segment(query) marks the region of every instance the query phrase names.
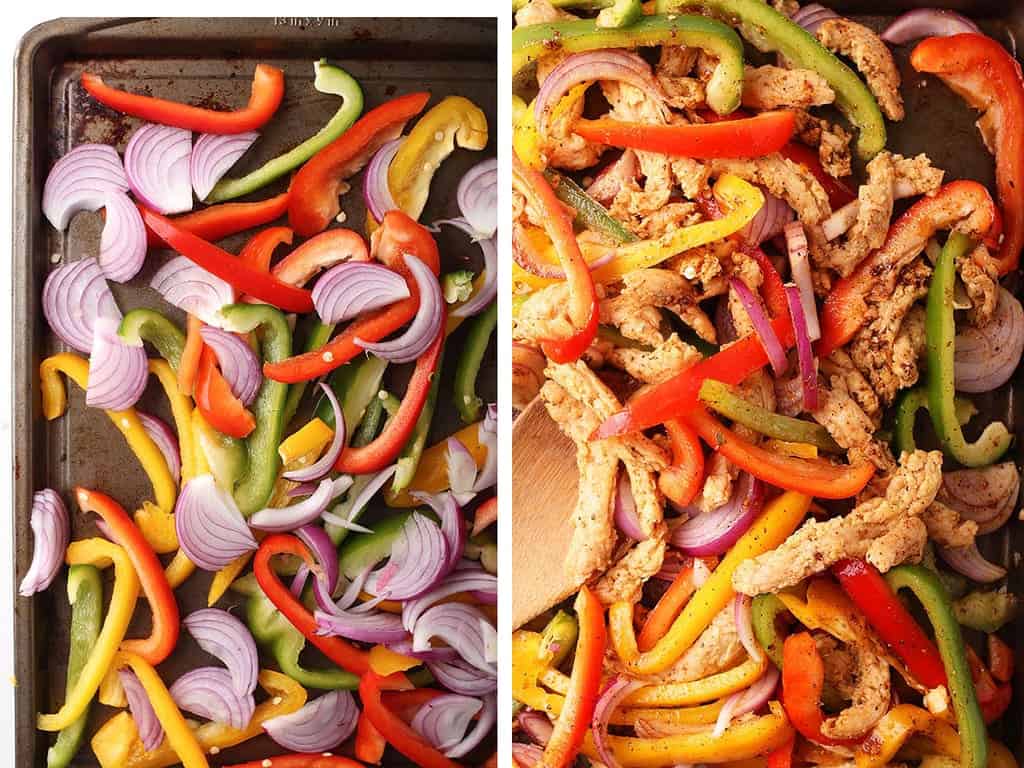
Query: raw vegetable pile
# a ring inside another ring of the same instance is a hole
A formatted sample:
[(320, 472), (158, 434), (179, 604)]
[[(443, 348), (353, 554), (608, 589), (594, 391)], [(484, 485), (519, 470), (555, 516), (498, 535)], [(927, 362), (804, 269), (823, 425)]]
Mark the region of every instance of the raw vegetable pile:
[[(82, 745), (94, 700), (121, 709), (91, 734), (91, 748), (103, 768), (183, 766), (236, 763), (228, 749), (265, 733), (277, 744), (248, 766), (354, 766), (380, 763), (388, 745), (417, 766), (440, 768), (493, 753), (496, 715), (496, 407), (477, 396), (477, 379), (495, 324), (496, 162), (479, 161), (453, 189), (436, 189), (462, 216), (425, 225), (419, 223), (436, 169), (453, 151), (485, 149), (489, 130), (484, 113), (468, 99), (410, 92), (363, 111), (362, 89), (348, 73), (321, 60), (316, 66), (315, 89), (342, 99), (336, 114), (314, 136), (242, 177), (228, 176), (281, 106), (285, 73), (267, 64), (256, 66), (249, 105), (236, 111), (217, 111), (120, 91), (87, 72), (80, 83), (97, 102), (140, 121), (121, 155), (111, 145), (79, 144), (57, 161), (44, 184), (43, 213), (62, 232), (81, 210), (105, 216), (99, 253), (54, 267), (46, 278), (42, 301), (47, 322), (67, 350), (40, 363), (44, 416), (57, 420), (67, 411), (65, 376), (85, 390), (85, 406), (104, 409), (149, 478), (153, 496), (131, 515), (113, 493), (98, 488), (40, 489), (30, 515), (36, 548), (19, 590), (24, 597), (57, 586), (65, 563), (71, 616), (67, 693), (56, 712), (39, 714), (38, 727), (57, 736), (46, 757), (49, 768), (69, 765)], [(444, 273), (434, 235), (439, 225), (455, 226), (481, 247), (483, 267)], [(135, 279), (148, 258), (160, 264), (149, 284), (167, 301), (167, 311), (118, 306), (108, 284)], [(196, 664), (172, 681), (163, 670), (185, 633), (216, 663)], [(197, 569), (212, 572), (206, 608), (185, 614), (177, 591)], [(359, 182), (367, 211), (365, 229), (341, 227), (339, 197)], [(174, 426), (135, 408), (152, 375), (167, 399)], [(436, 445), (426, 446), (437, 408), (456, 408), (463, 427)], [(234, 202), (289, 175), (287, 191), (261, 200)], [(248, 229), (253, 232), (237, 256), (215, 242)], [(74, 513), (99, 530), (93, 537), (70, 541)], [(150, 634), (129, 638), (129, 621), (150, 614)], [(245, 601), (237, 614), (217, 606), (230, 588)], [(455, 369), (452, 391), (442, 391), (442, 360)], [(459, 343), (446, 350), (446, 338), (465, 322)], [(384, 387), (392, 378), (409, 383), (394, 393)], [(409, 376), (388, 372), (405, 364)]]
[[(1016, 370), (1024, 347), (1024, 310), (1012, 293), (1024, 231), (1024, 81), (1013, 55), (969, 20), (945, 11), (917, 10), (900, 17), (882, 34), (819, 5), (783, 0), (533, 0), (514, 4), (513, 405), (522, 409), (536, 398), (575, 445), (580, 484), (564, 575), (578, 591), (572, 603), (538, 615), (513, 634), (514, 760), (524, 768), (565, 768), (582, 755), (609, 768), (646, 768), (713, 763), (753, 766), (829, 765), (1016, 766), (1009, 750), (987, 732), (1010, 705), (1014, 654), (998, 632), (1016, 616), (1018, 598), (1005, 587), (1006, 569), (984, 558), (978, 543), (1004, 526), (1017, 508), (1020, 481), (1006, 424), (980, 417), (972, 398), (1002, 389)], [(900, 72), (890, 47), (904, 46), (922, 87), (952, 90), (982, 115), (976, 125), (995, 162), (995, 195), (977, 181), (948, 180), (925, 154), (903, 157), (887, 144), (887, 124), (905, 118)]]

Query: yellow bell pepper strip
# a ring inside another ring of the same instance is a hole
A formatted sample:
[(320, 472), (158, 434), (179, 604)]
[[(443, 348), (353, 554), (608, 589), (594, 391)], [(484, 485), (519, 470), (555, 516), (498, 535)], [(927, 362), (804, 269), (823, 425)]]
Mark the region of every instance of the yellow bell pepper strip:
[(182, 466), (181, 473), (183, 483), (195, 475), (195, 455), (196, 447), (191, 428), (191, 421), (193, 408), (191, 399), (179, 390), (177, 377), (170, 365), (163, 359), (149, 359), (149, 372), (156, 377), (164, 390), (169, 402), (177, 433)]
[(513, 95), (513, 148), (522, 161), (531, 168), (542, 170), (544, 166), (544, 162), (541, 156), (539, 134), (535, 123), (533, 101), (528, 106), (520, 96)]
[(423, 664), (420, 660), (395, 652), (383, 645), (375, 645), (369, 652), (368, 661), (370, 670), (382, 677), (386, 677), (396, 672), (403, 672)]
[(633, 726), (639, 721), (655, 724), (669, 728), (681, 726), (708, 725), (714, 724), (725, 703), (725, 699), (699, 706), (672, 708), (628, 708), (624, 707), (613, 712), (610, 719), (610, 724)]
[(234, 581), (245, 569), (252, 557), (252, 552), (246, 552), (239, 556), (215, 573), (209, 588), (207, 603), (208, 607), (215, 605)]
[(512, 671), (511, 690), (513, 699), (534, 709), (557, 717), (562, 711), (564, 700), (563, 695), (547, 693), (538, 683), (540, 676), (551, 665), (552, 653), (543, 646), (541, 634), (520, 629), (512, 635)]
[(117, 652), (118, 647), (123, 640), (135, 608), (140, 586), (130, 559), (124, 549), (103, 538), (93, 538), (70, 543), (64, 559), (68, 565), (93, 565), (101, 569), (112, 565), (114, 569), (114, 583), (108, 611), (91, 655), (82, 669), (78, 679), (60, 710), (53, 714), (39, 714), (36, 727), (45, 731), (59, 731), (71, 724), (86, 710)]
[[(177, 490), (173, 477), (161, 452), (145, 431), (134, 409), (130, 408), (122, 411), (104, 411), (124, 436), (129, 446), (139, 460), (153, 487), (156, 503), (162, 509), (171, 510), (174, 506)], [(40, 374), (43, 412), (48, 422), (60, 417), (67, 408), (66, 388), (59, 374), (63, 373), (85, 391), (88, 383), (88, 362), (80, 356), (70, 353), (59, 353), (44, 360), (40, 365)]]
[(176, 551), (179, 546), (175, 526), (174, 512), (166, 511), (149, 501), (144, 501), (142, 507), (134, 512), (133, 517), (136, 525), (151, 548), (158, 554), (167, 554)]
[(913, 734), (922, 734), (928, 737), (943, 755), (957, 759), (960, 754), (960, 742), (956, 731), (947, 723), (921, 708), (910, 704), (899, 704), (887, 712), (878, 722), (856, 751), (855, 760), (857, 768), (884, 768)]
[[(409, 495), (413, 492), (436, 494), (448, 489), (449, 485), (447, 459), (447, 437), (424, 450), (408, 488), (400, 493), (395, 494), (389, 485), (385, 491), (385, 500), (388, 506), (405, 508), (417, 506), (421, 503)], [(482, 422), (477, 422), (461, 429), (449, 437), (459, 440), (474, 459), (478, 469), (482, 468), (486, 462), (488, 448), (478, 439)]]
[[(612, 736), (607, 737), (606, 741), (621, 768), (662, 768), (669, 765), (692, 763), (721, 763), (747, 759), (767, 754), (783, 744), (793, 736), (793, 729), (776, 701), (769, 704), (770, 714), (734, 723), (720, 736), (713, 736), (710, 728), (694, 732), (652, 739)], [(592, 759), (598, 759), (592, 737), (588, 734), (582, 752)]]
[(762, 676), (767, 666), (766, 657), (760, 660), (748, 659), (739, 665), (728, 670), (693, 681), (677, 683), (661, 683), (641, 688), (629, 696), (624, 701), (624, 706), (675, 707), (707, 703), (726, 696), (748, 687)]
[[(257, 705), (250, 721), (244, 729), (236, 729), (223, 724), (208, 722), (194, 729), (194, 738), (205, 753), (219, 752), (262, 735), (264, 722), (272, 718), (295, 712), (305, 704), (307, 699), (306, 690), (286, 675), (265, 669), (260, 671), (258, 679), (260, 685), (268, 695), (267, 699)], [(146, 751), (139, 738), (137, 729), (129, 713), (121, 712), (106, 722), (92, 738), (91, 745), (102, 768), (165, 768), (179, 764), (180, 759), (166, 739), (156, 750)]]
[(179, 548), (170, 562), (165, 569), (165, 575), (169, 584), (172, 589), (176, 589), (188, 579), (196, 571), (196, 566), (180, 548)]
[(98, 691), (97, 698), (100, 703), (109, 706), (117, 708), (124, 708), (128, 706), (127, 695), (116, 669), (110, 668), (102, 680)]
[(683, 609), (667, 633), (648, 651), (641, 654), (638, 649), (632, 621), (633, 605), (627, 602), (619, 602), (612, 605), (609, 614), (612, 643), (617, 653), (631, 672), (639, 675), (654, 674), (668, 668), (690, 647), (718, 613), (723, 610), (735, 594), (732, 585), (732, 574), (740, 563), (778, 546), (796, 529), (807, 513), (811, 500), (808, 496), (790, 491), (784, 493), (770, 502), (759, 517), (729, 551), (702, 586), (697, 591)]
[(332, 441), (334, 434), (334, 430), (318, 418), (313, 418), (300, 429), (284, 440), (278, 447), (278, 452), (283, 465), (289, 465), (300, 461), (307, 456), (313, 455), (318, 456)]
[(764, 204), (764, 196), (758, 188), (731, 174), (723, 174), (714, 185), (713, 194), (726, 214), (722, 218), (672, 230), (659, 238), (624, 244), (618, 247), (616, 257), (608, 263), (594, 270), (591, 274), (596, 283), (608, 283), (620, 280), (630, 272), (653, 267), (665, 260), (682, 252), (705, 244), (723, 239), (741, 229), (754, 217)]
[(403, 140), (391, 163), (388, 174), (388, 185), (398, 207), (412, 218), (419, 219), (427, 199), (432, 178), (442, 162), (454, 151), (456, 144), (461, 148), (477, 151), (484, 149), (488, 141), (488, 125), (484, 112), (470, 100), (460, 96), (448, 96), (424, 114)]
[(164, 741), (174, 752), (184, 768), (205, 768), (209, 765), (202, 748), (164, 683), (157, 672), (147, 661), (137, 654), (122, 650), (111, 665), (115, 668), (130, 667), (139, 679), (165, 735)]

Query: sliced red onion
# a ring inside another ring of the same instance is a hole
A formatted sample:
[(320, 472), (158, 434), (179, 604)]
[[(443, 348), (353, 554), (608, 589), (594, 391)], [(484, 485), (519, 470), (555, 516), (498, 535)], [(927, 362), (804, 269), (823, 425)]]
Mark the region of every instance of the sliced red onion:
[(642, 531), (637, 514), (636, 504), (632, 492), (630, 479), (627, 472), (620, 472), (617, 483), (614, 504), (614, 520), (617, 528), (622, 534), (635, 541), (644, 541), (647, 537)]
[[(480, 247), (484, 258), (484, 266), (483, 270), (484, 282), (465, 303), (456, 307), (451, 314), (455, 317), (469, 317), (479, 313), (493, 301), (497, 293), (497, 253), (495, 236), (490, 238), (475, 240)], [(447, 224), (456, 227), (474, 239), (475, 231), (472, 225), (466, 220), (462, 218), (437, 221), (436, 224)]]
[(263, 380), (260, 360), (249, 344), (238, 335), (204, 324), (199, 331), (205, 344), (212, 349), (217, 358), (221, 373), (235, 396), (246, 406), (252, 403), (259, 391)]
[(112, 192), (104, 199), (105, 219), (101, 237), (98, 262), (108, 278), (117, 282), (125, 282), (133, 278), (143, 266), (147, 251), (147, 243), (145, 227), (140, 211), (128, 195), (122, 192)]
[(440, 579), (446, 576), (454, 570), (464, 553), (466, 541), (466, 523), (459, 505), (451, 493), (430, 494), (413, 492), (412, 497), (428, 504), (441, 520), (441, 529), (447, 545), (447, 553), (442, 566)]
[(232, 496), (219, 487), (209, 473), (195, 477), (186, 482), (179, 495), (175, 507), (175, 527), (181, 548), (191, 561), (203, 570), (217, 571), (245, 552), (257, 550), (258, 545)]
[(621, 765), (607, 743), (608, 727), (612, 714), (627, 696), (645, 685), (643, 681), (630, 678), (624, 675), (614, 675), (607, 683), (598, 698), (594, 709), (591, 724), (594, 746), (602, 763), (610, 768), (621, 768)]
[(809, 251), (806, 235), (802, 224), (797, 220), (786, 225), (784, 229), (786, 245), (792, 277), (800, 292), (800, 298), (809, 338), (814, 341), (820, 338), (821, 333), (808, 255)]
[(418, 709), (410, 724), (413, 729), (439, 750), (447, 751), (460, 743), (475, 715), (482, 710), (484, 704), (478, 699), (455, 694), (444, 694), (426, 703)]
[(70, 541), (70, 521), (67, 509), (57, 491), (47, 488), (34, 493), (30, 519), (30, 525), (33, 533), (34, 545), (32, 560), (28, 570), (20, 583), (19, 594), (28, 597), (49, 587), (63, 564), (65, 551)]
[(216, 184), (247, 151), (260, 136), (255, 130), (242, 133), (229, 135), (213, 134), (200, 134), (193, 147), (189, 165), (190, 182), (197, 198), (204, 201)]
[(63, 342), (77, 351), (87, 354), (91, 352), (96, 321), (101, 317), (121, 321), (122, 315), (107, 284), (104, 272), (95, 258), (88, 257), (57, 268), (48, 275), (44, 285), (42, 296), (43, 312), (50, 327)]
[(404, 262), (416, 281), (420, 299), (420, 305), (415, 317), (404, 333), (394, 339), (378, 342), (368, 342), (356, 337), (353, 343), (369, 352), (394, 363), (406, 363), (417, 359), (427, 350), (437, 337), (440, 330), (444, 314), (444, 301), (439, 283), (429, 266), (419, 259), (409, 254), (403, 254)]
[(517, 715), (517, 721), (521, 729), (537, 744), (543, 746), (547, 744), (553, 731), (553, 725), (547, 715), (539, 711), (524, 709)]
[(483, 467), (478, 474), (476, 480), (473, 485), (472, 490), (478, 493), (497, 485), (497, 467), (498, 459), (497, 436), (498, 416), (496, 403), (489, 403), (484, 418), (478, 429), (478, 440), (480, 444), (485, 446), (487, 450), (487, 456)]
[(84, 144), (72, 149), (55, 163), (45, 181), (42, 200), (42, 211), (51, 224), (59, 231), (65, 230), (73, 216), (81, 210), (95, 211), (105, 206), (108, 195), (128, 192), (129, 185), (120, 157), (113, 147), (100, 144)]
[(787, 361), (785, 352), (775, 332), (760, 300), (741, 279), (733, 277), (730, 281), (730, 285), (737, 295), (749, 316), (759, 341), (762, 345), (776, 375), (781, 375), (787, 369)]
[(777, 687), (780, 675), (779, 670), (773, 665), (769, 665), (764, 674), (748, 688), (733, 694), (727, 699), (720, 712), (711, 735), (717, 738), (723, 734), (733, 719), (757, 710), (764, 706), (770, 699)]
[(181, 621), (201, 649), (214, 656), (224, 664), (230, 675), (234, 692), (241, 695), (253, 693), (256, 687), (258, 672), (258, 655), (255, 642), (248, 628), (237, 618), (228, 612), (217, 608), (205, 608), (193, 612)]
[(284, 478), (298, 482), (304, 482), (318, 480), (330, 472), (338, 456), (346, 444), (346, 426), (341, 407), (331, 387), (321, 381), (320, 385), (331, 406), (334, 417), (334, 423), (336, 427), (332, 441), (325, 453), (312, 465), (283, 473)]
[(490, 675), (496, 675), (496, 664), (489, 659), (496, 643), (496, 630), (483, 613), (476, 607), (460, 603), (443, 603), (431, 607), (420, 616), (413, 634), (413, 649), (419, 651), (428, 650), (432, 647), (431, 640), (436, 638), (455, 648), (463, 660), (477, 669)]
[(424, 658), (426, 666), (441, 686), (453, 692), (465, 695), (482, 696), (497, 690), (497, 679), (495, 675), (481, 670), (456, 657), (449, 659), (436, 659), (429, 656), (453, 651), (449, 648), (439, 648), (419, 652), (410, 650), (409, 655), (419, 658)]
[[(372, 532), (371, 530), (353, 522), (386, 482), (394, 475), (398, 465), (392, 465), (373, 476), (359, 491), (354, 497), (348, 499), (336, 506), (332, 512), (326, 512), (321, 516), (325, 523), (339, 527), (362, 532)], [(360, 477), (361, 482), (365, 477)]]
[(381, 264), (373, 262), (351, 261), (333, 266), (317, 281), (312, 290), (312, 298), (318, 315), (323, 323), (332, 324), (348, 321), (366, 312), (385, 307), (410, 296), (409, 287), (402, 276)]
[(784, 286), (791, 319), (794, 326), (799, 368), (802, 385), (803, 399), (803, 406), (806, 411), (815, 411), (818, 405), (817, 364), (811, 344), (806, 320), (804, 316), (801, 296), (799, 288), (791, 283)]
[(975, 582), (984, 583), (996, 582), (1007, 575), (1006, 569), (986, 560), (979, 551), (975, 542), (967, 546), (954, 548), (943, 546), (936, 546), (936, 552), (951, 568)]
[(954, 345), (955, 366), (954, 371), (955, 388), (959, 391), (970, 393), (984, 393), (1000, 387), (1010, 379), (1020, 362), (1024, 346), (1024, 309), (1021, 304), (1009, 291), (1001, 287), (995, 312), (990, 321), (983, 327), (966, 326), (957, 334)]
[(671, 535), (670, 543), (685, 554), (696, 556), (719, 555), (727, 551), (750, 526), (759, 513), (763, 503), (764, 490), (762, 482), (745, 471), (740, 476), (729, 502), (713, 510), (700, 513), (689, 519), (675, 529)]
[(486, 593), (493, 604), (497, 598), (497, 577), (477, 567), (454, 571), (436, 587), (414, 599), (405, 601), (402, 607), (402, 624), (410, 632), (414, 631), (417, 621), (427, 609), (445, 598), (464, 592)]
[(171, 427), (161, 419), (142, 411), (137, 411), (137, 415), (145, 431), (157, 446), (163, 456), (176, 483), (180, 482), (181, 467), (180, 450), (177, 438)]
[(495, 695), (487, 695), (482, 698), (483, 707), (473, 727), (460, 743), (446, 750), (445, 754), (449, 757), (455, 759), (462, 758), (478, 746), (494, 727), (497, 721), (497, 700)]
[(1013, 513), (1020, 492), (1020, 475), (1015, 464), (1009, 461), (987, 467), (959, 470), (943, 474), (943, 482), (937, 499), (956, 510), (962, 517), (977, 522), (979, 534), (989, 533), (1001, 527)]
[(476, 480), (477, 468), (475, 460), (463, 443), (455, 437), (449, 437), (447, 443), (446, 460), (450, 491), (458, 504), (463, 505), (467, 504), (475, 497), (476, 493), (473, 489)]
[(315, 492), (304, 500), (286, 507), (267, 507), (256, 512), (249, 518), (249, 524), (254, 528), (274, 532), (291, 531), (317, 520), (326, 510), (330, 503), (353, 483), (349, 476), (341, 476), (337, 479), (325, 478), (321, 480)]
[(827, 20), (841, 18), (834, 11), (817, 3), (811, 3), (799, 8), (791, 17), (792, 21), (800, 26), (812, 35), (815, 35), (822, 23)]
[(367, 209), (377, 222), (381, 222), (387, 212), (398, 208), (388, 185), (388, 172), (393, 159), (405, 138), (400, 137), (387, 142), (381, 146), (371, 159), (364, 174), (363, 185), (363, 198)]
[(171, 304), (201, 319), (204, 323), (218, 327), (223, 325), (219, 311), (225, 306), (234, 303), (234, 291), (230, 284), (205, 270), (184, 256), (177, 256), (169, 261), (160, 268), (151, 281), (150, 286), (162, 295)]
[(164, 737), (163, 728), (141, 683), (133, 670), (126, 668), (118, 670), (118, 676), (126, 696), (129, 710), (134, 721), (144, 748), (148, 751), (156, 749), (162, 742)]
[(543, 749), (535, 745), (517, 742), (512, 744), (512, 757), (514, 762), (518, 768), (533, 768), (542, 762), (543, 754)]
[(92, 350), (90, 355), (86, 402), (87, 406), (116, 411), (124, 410), (133, 406), (143, 394), (148, 378), (148, 360), (143, 345), (129, 345), (118, 334), (119, 321), (105, 316), (96, 320)]
[(296, 535), (300, 538), (314, 556), (321, 570), (320, 578), (329, 596), (338, 587), (339, 570), (337, 552), (333, 543), (330, 538), (324, 530), (314, 525), (305, 525), (295, 531)]
[(189, 130), (154, 124), (145, 124), (134, 133), (125, 148), (124, 165), (129, 185), (136, 198), (147, 207), (161, 214), (166, 215), (190, 211), (193, 205), (192, 190), (189, 167), (192, 150), (192, 138)]
[(880, 36), (882, 40), (890, 44), (899, 45), (915, 40), (927, 37), (942, 37), (965, 33), (980, 33), (979, 27), (971, 20), (958, 13), (946, 9), (920, 8), (903, 13), (891, 23)]
[(366, 591), (373, 595), (395, 600), (403, 600), (415, 597), (429, 590), (444, 577), (448, 554), (448, 543), (442, 529), (425, 515), (414, 512), (406, 522), (392, 549), (388, 563), (381, 569), (372, 573), (366, 584)]
[(739, 639), (745, 650), (752, 659), (759, 662), (764, 658), (764, 652), (754, 635), (752, 624), (752, 599), (749, 595), (737, 594), (733, 601), (733, 617)]
[(255, 707), (255, 702), (252, 693), (240, 694), (235, 690), (231, 673), (226, 669), (218, 667), (202, 667), (186, 672), (171, 685), (169, 691), (173, 699), (180, 709), (217, 723), (224, 724), (236, 729), (246, 728), (252, 718)]
[(745, 242), (751, 246), (758, 247), (764, 242), (782, 234), (786, 225), (793, 221), (795, 214), (793, 210), (784, 200), (761, 189), (764, 199), (763, 205), (747, 225), (739, 231)]
[(322, 753), (338, 746), (352, 735), (358, 722), (359, 710), (351, 693), (343, 690), (335, 690), (320, 696), (293, 713), (268, 719), (263, 724), (267, 733), (278, 745), (293, 751), (303, 753)]
[(321, 635), (338, 636), (361, 642), (389, 644), (405, 639), (407, 634), (398, 615), (381, 611), (358, 611), (354, 609), (344, 610), (336, 608), (333, 612), (318, 610), (314, 613), (317, 626), (317, 633)]
[(457, 203), (463, 216), (476, 233), (474, 240), (493, 238), (497, 228), (497, 191), (498, 171), (496, 158), (489, 158), (475, 165), (463, 176), (458, 185), (456, 193)]

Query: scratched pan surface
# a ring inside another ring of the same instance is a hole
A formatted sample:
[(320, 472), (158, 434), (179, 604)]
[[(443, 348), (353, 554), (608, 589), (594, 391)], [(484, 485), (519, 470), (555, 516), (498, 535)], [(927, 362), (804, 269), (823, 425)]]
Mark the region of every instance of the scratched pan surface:
[[(286, 100), (252, 151), (233, 172), (246, 172), (313, 134), (337, 110), (337, 99), (314, 91), (311, 62), (323, 56), (347, 69), (363, 87), (367, 110), (394, 95), (420, 90), (431, 90), (433, 104), (446, 95), (461, 94), (479, 104), (488, 116), (492, 139), (484, 153), (457, 152), (439, 170), (423, 221), (458, 215), (453, 193), (458, 179), (476, 160), (496, 153), (496, 25), (493, 19), (410, 19), (269, 18), (265, 19), (57, 20), (35, 28), (25, 36), (17, 60), (14, 258), (15, 312), (14, 318), (15, 584), (31, 561), (32, 541), (28, 522), (32, 492), (48, 485), (66, 493), (76, 483), (105, 490), (131, 511), (152, 496), (144, 472), (102, 412), (84, 407), (84, 395), (71, 384), (69, 413), (51, 425), (41, 419), (37, 363), (61, 349), (43, 320), (39, 299), (45, 275), (54, 265), (97, 253), (100, 222), (96, 215), (78, 216), (67, 234), (56, 233), (39, 212), (44, 177), (54, 160), (79, 143), (94, 141), (113, 144), (120, 150), (139, 123), (106, 110), (88, 98), (77, 81), (83, 69), (99, 72), (114, 86), (222, 109), (246, 103), (254, 64), (264, 60), (286, 71)], [(56, 710), (64, 698), (69, 612), (62, 577), (43, 596), (16, 599), (17, 766), (43, 765), (50, 737), (34, 730), (35, 712)], [(169, 252), (153, 253), (131, 286), (111, 285), (122, 309), (150, 306), (173, 310), (145, 285)], [(449, 227), (438, 236), (446, 269), (470, 262), (479, 268), (479, 249)], [(160, 669), (168, 682), (189, 668), (214, 663), (183, 632), (177, 651)], [(211, 574), (199, 571), (178, 592), (183, 615), (204, 605)], [(265, 737), (213, 758), (214, 764), (239, 762), (281, 752)], [(459, 422), (443, 385), (432, 441), (452, 432)], [(365, 214), (358, 184), (342, 201), (350, 226), (362, 231)], [(493, 344), (481, 376), (481, 393), (493, 402), (497, 391)], [(153, 385), (139, 407), (171, 419), (163, 398)], [(97, 534), (95, 526), (70, 505), (76, 539)], [(443, 375), (450, 382), (461, 333), (451, 340)], [(98, 705), (93, 710), (90, 734), (115, 711)], [(149, 629), (144, 607), (130, 633), (139, 636)], [(80, 752), (75, 765), (97, 764), (87, 743)], [(284, 181), (253, 195), (256, 199), (282, 191)], [(235, 253), (245, 239), (242, 234), (223, 243)], [(228, 592), (221, 607), (240, 605), (238, 595)], [(385, 761), (396, 766), (407, 763), (390, 749)], [(405, 375), (384, 384), (401, 393)]]

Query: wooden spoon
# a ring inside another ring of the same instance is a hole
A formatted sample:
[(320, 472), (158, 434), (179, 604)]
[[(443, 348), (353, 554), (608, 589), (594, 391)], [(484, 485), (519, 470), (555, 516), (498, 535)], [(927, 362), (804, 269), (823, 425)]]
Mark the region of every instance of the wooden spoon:
[(563, 568), (573, 531), (573, 513), (576, 503), (578, 480), (575, 446), (550, 417), (542, 399), (538, 395), (515, 420), (513, 428), (512, 538), (513, 604), (512, 622), (515, 629), (575, 593), (584, 582), (569, 579)]

